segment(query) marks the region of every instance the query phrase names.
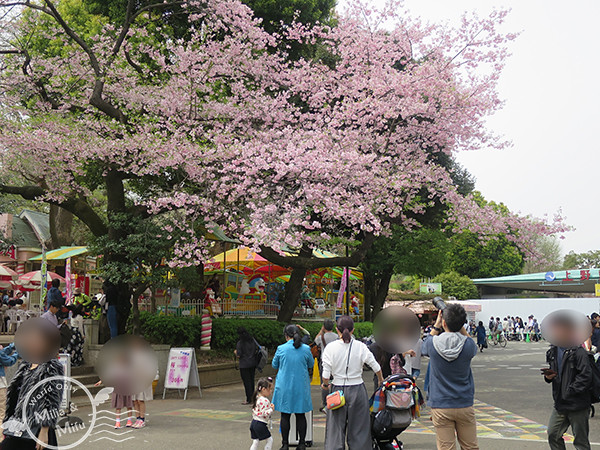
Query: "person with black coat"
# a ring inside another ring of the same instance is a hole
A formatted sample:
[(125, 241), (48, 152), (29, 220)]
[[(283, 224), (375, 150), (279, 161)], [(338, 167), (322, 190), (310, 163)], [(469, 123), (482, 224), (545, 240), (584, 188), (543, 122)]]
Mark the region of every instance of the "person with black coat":
[(546, 382), (552, 384), (552, 391), (554, 402), (554, 408), (551, 415), (548, 427), (548, 441), (551, 450), (562, 450), (566, 449), (563, 436), (570, 426), (574, 436), (573, 444), (577, 450), (586, 450), (591, 449), (589, 438), (589, 420), (591, 409), (591, 398), (590, 391), (592, 387), (593, 376), (590, 353), (580, 345), (573, 341), (573, 337), (578, 334), (577, 324), (565, 319), (566, 320), (555, 320), (552, 324), (554, 345), (547, 351), (546, 358), (549, 367), (541, 370)]
[(243, 382), (245, 391), (246, 399), (242, 404), (246, 405), (252, 403), (252, 397), (254, 392), (255, 380), (255, 374), (257, 363), (257, 359), (256, 357), (258, 348), (254, 339), (244, 327), (239, 327), (238, 332), (239, 340), (238, 340), (234, 354), (239, 360), (239, 367), (241, 378)]
[(23, 360), (6, 391), (6, 410), (3, 422), (3, 433), (5, 438), (0, 445), (0, 450), (16, 450), (41, 449), (47, 445), (58, 446), (55, 429), (60, 409), (63, 392), (64, 374), (63, 366), (57, 359), (60, 341), (58, 329), (45, 319), (38, 318), (29, 320), (19, 327), (16, 338), (16, 346)]

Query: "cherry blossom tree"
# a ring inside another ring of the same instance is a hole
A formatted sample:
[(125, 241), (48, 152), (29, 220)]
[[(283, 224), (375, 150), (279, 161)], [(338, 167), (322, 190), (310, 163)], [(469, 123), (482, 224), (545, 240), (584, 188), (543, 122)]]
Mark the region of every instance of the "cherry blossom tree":
[[(483, 119), (502, 106), (495, 87), (514, 35), (498, 32), (507, 12), (497, 11), (485, 19), (467, 15), (458, 28), (422, 23), (400, 7), (390, 6), (379, 12), (357, 2), (339, 17), (336, 26), (290, 24), (276, 34), (267, 34), (249, 8), (235, 0), (159, 2), (136, 9), (136, 1), (130, 0), (122, 27), (104, 23), (100, 32), (90, 35), (69, 24), (56, 1), (0, 1), (3, 14), (0, 89), (3, 104), (0, 117), (1, 170), (19, 174), (23, 183), (0, 186), (0, 191), (59, 205), (79, 217), (96, 236), (106, 236), (111, 241), (124, 241), (130, 231), (114, 222), (123, 223), (123, 213), (148, 218), (164, 217), (163, 234), (155, 238), (175, 241), (172, 265), (201, 262), (205, 245), (198, 226), (217, 223), (274, 262), (294, 269), (279, 319), (290, 320), (307, 269), (358, 264), (377, 236), (389, 233), (393, 224), (409, 230), (419, 225), (419, 216), (438, 203), (446, 206), (446, 220), (458, 230), (467, 229), (486, 238), (511, 229), (514, 242), (531, 258), (536, 256), (527, 239), (533, 234), (551, 234), (565, 230), (561, 221), (550, 223), (514, 215), (502, 215), (459, 194), (441, 160), (461, 150), (503, 147), (506, 143), (486, 130)], [(190, 31), (188, 39), (156, 39), (160, 22), (148, 33), (148, 10), (164, 8), (175, 3), (189, 9)], [(321, 259), (312, 257), (312, 249), (342, 244), (353, 250), (348, 257)], [(315, 45), (315, 57), (290, 58), (283, 42)], [(59, 47), (61, 52), (33, 51), (30, 45), (32, 35)], [(93, 191), (104, 189), (107, 196), (106, 217), (91, 203)], [(123, 249), (106, 253), (109, 260), (128, 260)], [(285, 249), (296, 252), (292, 257), (281, 253)]]

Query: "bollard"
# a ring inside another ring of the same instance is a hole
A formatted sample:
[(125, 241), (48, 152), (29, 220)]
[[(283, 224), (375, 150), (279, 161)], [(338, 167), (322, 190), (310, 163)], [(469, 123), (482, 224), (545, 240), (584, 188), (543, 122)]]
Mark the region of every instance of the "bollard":
[(201, 351), (207, 351), (211, 349), (210, 343), (211, 345), (212, 325), (212, 321), (208, 310), (203, 308), (202, 313), (202, 319), (201, 324), (202, 328), (201, 333)]

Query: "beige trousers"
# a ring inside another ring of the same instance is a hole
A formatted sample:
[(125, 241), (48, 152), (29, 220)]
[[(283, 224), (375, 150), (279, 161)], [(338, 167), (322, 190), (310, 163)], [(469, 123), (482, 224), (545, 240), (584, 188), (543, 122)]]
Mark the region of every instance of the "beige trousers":
[(432, 409), (432, 419), (436, 432), (437, 450), (455, 450), (457, 438), (462, 450), (478, 450), (477, 433), (474, 408), (472, 407), (462, 408), (440, 409), (436, 408)]

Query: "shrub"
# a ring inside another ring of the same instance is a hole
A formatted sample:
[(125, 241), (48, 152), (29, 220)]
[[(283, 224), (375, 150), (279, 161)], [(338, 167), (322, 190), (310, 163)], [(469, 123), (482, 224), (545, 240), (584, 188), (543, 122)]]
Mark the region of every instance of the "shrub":
[(141, 333), (144, 338), (151, 343), (156, 344), (164, 344), (179, 347), (190, 347), (199, 348), (201, 335), (201, 317), (197, 316), (183, 317), (168, 316), (152, 314), (147, 312), (140, 312)]
[[(145, 339), (154, 344), (165, 344), (170, 346), (199, 348), (201, 344), (201, 316), (180, 317), (151, 314), (147, 312), (140, 312), (141, 332)], [(249, 332), (260, 344), (272, 350), (285, 341), (283, 334), (284, 324), (271, 319), (221, 318), (215, 318), (212, 322), (212, 336), (211, 347), (215, 350), (231, 351), (235, 349), (238, 338), (238, 327), (245, 327)], [(358, 339), (371, 335), (373, 328), (370, 322), (355, 323), (355, 335)], [(302, 322), (297, 323), (307, 330), (313, 338), (317, 335), (321, 327), (321, 322)]]
[(462, 276), (456, 272), (447, 272), (434, 277), (433, 282), (442, 284), (442, 290), (445, 295), (452, 296), (459, 300), (466, 300), (480, 298), (476, 287), (472, 281), (468, 276)]

